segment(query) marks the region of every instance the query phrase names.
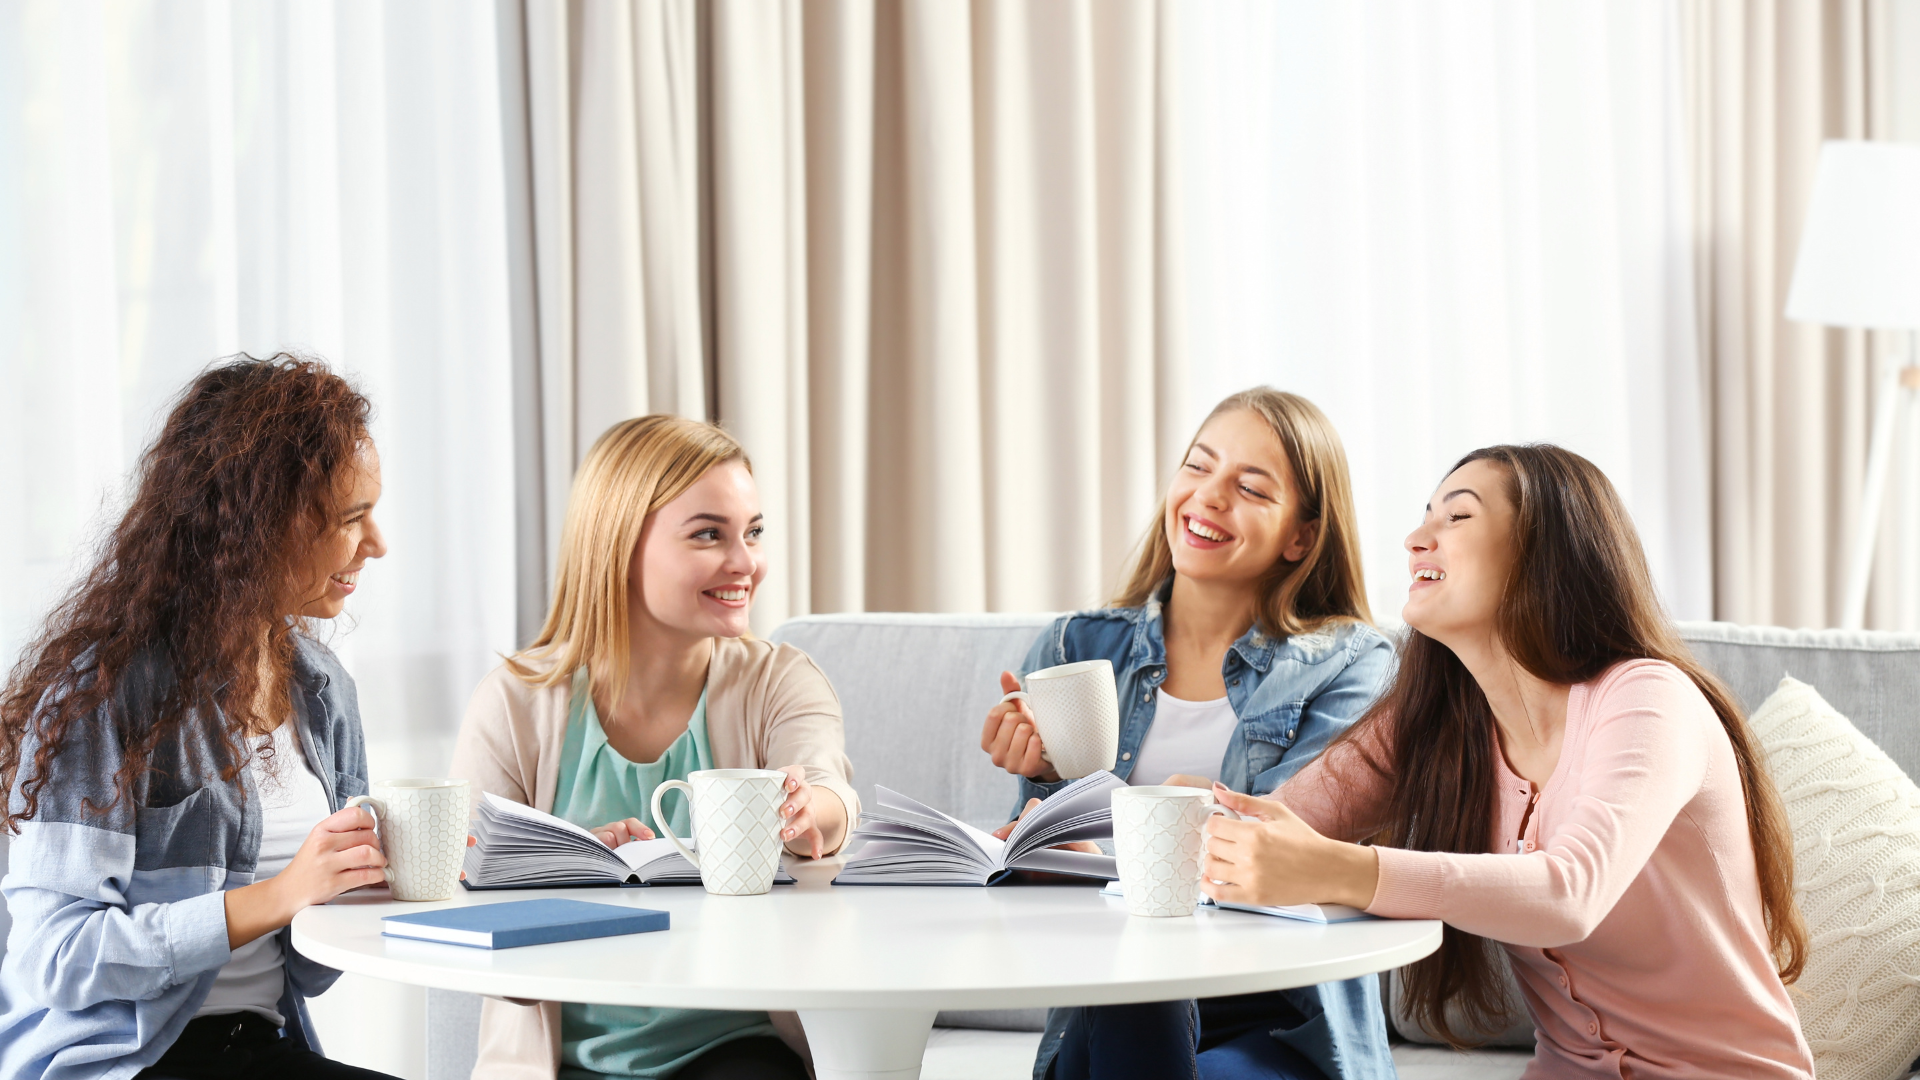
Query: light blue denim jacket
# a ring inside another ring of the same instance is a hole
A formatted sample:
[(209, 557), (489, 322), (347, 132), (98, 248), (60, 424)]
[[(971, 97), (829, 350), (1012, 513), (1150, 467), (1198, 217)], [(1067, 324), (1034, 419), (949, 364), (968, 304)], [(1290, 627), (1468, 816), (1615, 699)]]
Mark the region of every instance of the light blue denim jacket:
[[(1256, 626), (1229, 647), (1221, 672), (1239, 725), (1230, 739), (1217, 779), (1234, 790), (1266, 795), (1306, 765), (1364, 712), (1386, 685), (1395, 664), (1391, 642), (1372, 626), (1350, 623), (1284, 639), (1271, 638)], [(1095, 609), (1055, 619), (1029, 651), (1019, 675), (1064, 663), (1104, 658), (1113, 664), (1121, 710), (1119, 756), (1113, 772), (1126, 780), (1155, 715), (1155, 693), (1167, 676), (1162, 614), (1165, 587), (1143, 607)], [(1293, 1027), (1277, 1026), (1272, 1035), (1313, 1061), (1330, 1080), (1390, 1080), (1394, 1075), (1377, 976), (1371, 976), (1285, 991), (1305, 1022)], [(1034, 1080), (1044, 1080), (1065, 1028), (1066, 1010), (1053, 1010), (1036, 1059)], [(1013, 817), (1030, 797), (1045, 797), (1065, 783), (1038, 783), (1022, 778)]]
[[(84, 720), (51, 765), (35, 819), (22, 823), (10, 846), (8, 872), (0, 882), (13, 922), (0, 972), (0, 1076), (13, 1080), (121, 1080), (152, 1064), (170, 1047), (204, 1000), (229, 957), (223, 891), (253, 883), (263, 824), (261, 802), (246, 769), (228, 783), (210, 766), (220, 758), (208, 724), (189, 722), (157, 748), (133, 799), (110, 803), (123, 745), (105, 706)], [(327, 647), (296, 633), (295, 682), (303, 752), (335, 811), (367, 788), (364, 743), (353, 682)], [(303, 1000), (327, 989), (339, 974), (294, 952), (286, 928), (279, 931), (288, 981), (278, 1005), (289, 1035), (318, 1051)], [(113, 707), (139, 716), (170, 675), (160, 663), (136, 664), (122, 679)], [(31, 763), (36, 744), (23, 743), (22, 759)], [(9, 797), (20, 806), (19, 780)]]

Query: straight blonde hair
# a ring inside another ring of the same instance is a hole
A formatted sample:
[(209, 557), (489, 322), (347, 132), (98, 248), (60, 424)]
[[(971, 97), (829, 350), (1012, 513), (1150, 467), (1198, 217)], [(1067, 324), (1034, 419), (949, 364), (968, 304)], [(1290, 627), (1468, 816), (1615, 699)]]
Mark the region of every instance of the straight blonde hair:
[[(1301, 520), (1321, 523), (1308, 552), (1297, 562), (1276, 561), (1261, 581), (1257, 619), (1263, 631), (1274, 638), (1306, 633), (1338, 621), (1372, 622), (1366, 597), (1349, 473), (1343, 446), (1330, 421), (1312, 402), (1298, 395), (1263, 386), (1234, 394), (1218, 403), (1201, 426), (1230, 411), (1246, 410), (1262, 418), (1278, 438), (1286, 454), (1299, 500)], [(1143, 606), (1174, 573), (1166, 531), (1167, 502), (1164, 496), (1138, 549), (1135, 561), (1109, 607)], [(1183, 463), (1198, 438), (1198, 430), (1182, 457)]]
[(747, 453), (734, 438), (715, 424), (658, 414), (625, 420), (608, 429), (595, 441), (576, 475), (566, 513), (552, 603), (541, 632), (530, 646), (506, 659), (509, 670), (530, 686), (543, 689), (569, 681), (583, 665), (589, 670), (594, 700), (610, 714), (620, 704), (630, 669), (629, 612), (630, 568), (647, 516), (683, 494), (714, 466), (737, 462), (752, 471)]

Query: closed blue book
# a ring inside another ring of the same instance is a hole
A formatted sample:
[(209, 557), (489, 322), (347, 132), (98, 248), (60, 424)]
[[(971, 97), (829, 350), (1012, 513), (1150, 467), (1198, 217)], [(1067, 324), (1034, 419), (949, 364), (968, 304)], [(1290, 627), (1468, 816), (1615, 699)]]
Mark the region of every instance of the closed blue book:
[(665, 930), (669, 927), (669, 914), (664, 911), (562, 899), (531, 899), (519, 901), (465, 906), (382, 918), (384, 935), (489, 949), (501, 949), (548, 943)]

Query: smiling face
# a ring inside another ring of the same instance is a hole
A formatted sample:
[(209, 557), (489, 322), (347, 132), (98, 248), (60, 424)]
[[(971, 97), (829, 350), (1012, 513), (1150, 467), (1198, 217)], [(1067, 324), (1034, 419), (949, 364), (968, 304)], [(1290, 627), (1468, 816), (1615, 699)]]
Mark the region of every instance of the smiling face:
[(380, 460), (371, 440), (362, 442), (360, 452), (341, 480), (334, 505), (342, 508), (309, 550), (300, 579), (298, 602), (294, 606), (294, 613), (304, 618), (333, 619), (342, 613), (347, 598), (356, 590), (360, 571), (368, 560), (382, 557), (388, 550), (382, 533), (374, 519), (374, 508), (382, 493)]
[(1515, 525), (1517, 515), (1506, 470), (1493, 462), (1477, 459), (1458, 468), (1436, 489), (1422, 522), (1405, 540), (1412, 579), (1402, 617), (1408, 625), (1428, 637), (1445, 644), (1491, 634), (1515, 557)]
[(1303, 558), (1312, 546), (1318, 523), (1300, 521), (1300, 502), (1284, 447), (1267, 422), (1252, 410), (1236, 409), (1214, 416), (1201, 430), (1169, 489), (1164, 527), (1176, 573), (1199, 582), (1249, 585), (1261, 579), (1279, 561), (1295, 562)]
[(749, 613), (754, 593), (767, 571), (759, 545), (763, 530), (757, 487), (749, 470), (737, 461), (715, 465), (681, 495), (649, 515), (629, 569), (629, 600), (635, 611), (664, 628), (692, 637), (739, 637), (749, 629)]

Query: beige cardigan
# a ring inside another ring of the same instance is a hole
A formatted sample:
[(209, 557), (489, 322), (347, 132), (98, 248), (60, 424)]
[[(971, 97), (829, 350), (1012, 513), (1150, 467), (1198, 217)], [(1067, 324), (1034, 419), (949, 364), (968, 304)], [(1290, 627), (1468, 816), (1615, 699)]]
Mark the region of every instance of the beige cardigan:
[[(794, 647), (752, 639), (717, 638), (706, 684), (708, 737), (716, 768), (769, 768), (803, 765), (808, 783), (832, 792), (845, 803), (849, 832), (858, 819), (861, 805), (850, 783), (839, 702), (828, 680), (807, 655)], [(472, 696), (457, 742), (450, 775), (471, 780), (474, 800), (486, 791), (550, 813), (554, 801), (570, 703), (570, 679), (543, 690), (529, 687), (503, 664), (489, 673)], [(561, 1039), (559, 1002), (520, 1005), (490, 997), (483, 1002), (475, 1080), (553, 1080), (558, 1071)], [(791, 1044), (799, 1040), (797, 1017), (775, 1013), (775, 1025)]]

